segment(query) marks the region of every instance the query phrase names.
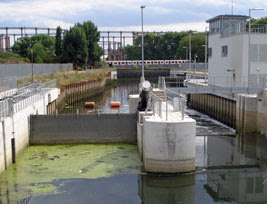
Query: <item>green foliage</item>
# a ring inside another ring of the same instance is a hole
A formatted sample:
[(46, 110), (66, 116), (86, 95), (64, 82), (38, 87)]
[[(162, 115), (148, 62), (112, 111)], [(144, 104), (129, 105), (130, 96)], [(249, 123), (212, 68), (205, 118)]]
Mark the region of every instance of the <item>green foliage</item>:
[(100, 33), (98, 30), (97, 25), (96, 27), (92, 21), (87, 21), (82, 24), (77, 24), (78, 27), (82, 27), (85, 33), (88, 44), (88, 64), (91, 65), (96, 66), (96, 63), (100, 61), (100, 57), (104, 54), (104, 52), (98, 44), (98, 42), (100, 38)]
[(252, 19), (251, 22), (253, 24), (262, 25), (267, 24), (267, 17), (261, 17), (263, 18), (256, 19)]
[(98, 44), (100, 37), (100, 33), (97, 28), (92, 21), (88, 21), (81, 24), (77, 24), (67, 32), (64, 37), (63, 44), (63, 58), (65, 62), (70, 62), (74, 63), (74, 66), (78, 66), (83, 67), (86, 65), (97, 67), (102, 67), (101, 60), (101, 56), (105, 53)]
[[(46, 54), (44, 47), (40, 42), (36, 42), (33, 46), (32, 48), (33, 60), (36, 63), (43, 63), (43, 59)], [(31, 52), (31, 49), (29, 49), (29, 52)]]
[(47, 35), (41, 34), (37, 35), (34, 35), (32, 38), (26, 37), (20, 42), (15, 42), (12, 48), (12, 51), (17, 54), (18, 54), (22, 57), (27, 58), (31, 61), (31, 50), (33, 50), (34, 59), (34, 63), (37, 60), (35, 60), (38, 56), (38, 59), (39, 63), (44, 62), (48, 63), (52, 63), (56, 60), (54, 59), (55, 45), (55, 38)]
[(28, 62), (30, 61), (26, 58), (22, 58), (19, 54), (16, 54), (12, 52), (7, 52), (7, 51), (5, 52), (0, 50), (0, 63), (16, 62)]
[[(145, 59), (157, 60), (166, 59), (175, 59), (179, 58), (176, 55), (176, 51), (179, 45), (180, 40), (185, 36), (188, 35), (188, 32), (168, 32), (162, 35), (150, 33), (144, 35), (144, 45)], [(141, 58), (141, 36), (138, 36), (135, 41), (135, 45), (133, 46), (126, 46), (127, 59), (134, 60), (140, 60)]]
[(62, 30), (60, 26), (58, 26), (56, 32), (55, 48), (55, 53), (57, 57), (60, 57), (62, 54), (62, 40), (61, 36)]
[(64, 39), (63, 46), (63, 58), (65, 62), (71, 62), (74, 64), (74, 68), (78, 66), (82, 67), (86, 64), (87, 64), (88, 51), (87, 47), (88, 43), (87, 42), (85, 33), (82, 27), (78, 26), (74, 26), (73, 28), (70, 28), (70, 30), (66, 32)]
[[(191, 52), (192, 60), (193, 60), (195, 55), (199, 56), (198, 57), (197, 61), (204, 61), (205, 57), (205, 47), (201, 45), (205, 45), (205, 34), (203, 33), (198, 33), (196, 34), (192, 34), (191, 37), (191, 47), (192, 45)], [(179, 46), (177, 50), (177, 55), (178, 59), (186, 59), (186, 50), (182, 47), (189, 47), (189, 37), (188, 35), (184, 37), (183, 37), (179, 44)]]

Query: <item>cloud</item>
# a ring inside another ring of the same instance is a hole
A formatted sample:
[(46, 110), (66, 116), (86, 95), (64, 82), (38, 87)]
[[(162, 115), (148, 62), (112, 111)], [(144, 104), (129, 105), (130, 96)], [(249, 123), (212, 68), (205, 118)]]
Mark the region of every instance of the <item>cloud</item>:
[[(161, 24), (159, 25), (165, 24), (164, 28), (171, 28), (176, 24), (188, 22), (202, 22), (211, 17), (221, 14), (230, 13), (232, 0), (152, 0), (45, 0), (10, 0), (6, 1), (0, 0), (0, 26), (41, 26), (56, 27), (57, 24), (65, 28), (67, 28), (77, 22), (81, 22), (89, 19), (94, 21), (97, 25), (107, 27), (118, 27), (135, 26), (139, 24), (140, 20), (140, 5), (145, 4), (146, 8), (144, 13), (146, 24), (154, 25)], [(267, 2), (260, 0), (234, 0), (236, 14), (247, 14), (249, 8), (256, 7), (267, 7)], [(253, 15), (263, 15), (263, 13), (258, 12)], [(155, 30), (159, 28), (154, 26)]]
[[(205, 31), (205, 27), (206, 27), (209, 25), (204, 22), (191, 22), (189, 23), (179, 23), (175, 24), (157, 25), (144, 25), (144, 32), (149, 31), (147, 32), (152, 32), (154, 31), (159, 32), (164, 31), (162, 32), (171, 31), (178, 31), (176, 32), (192, 30), (201, 32), (204, 31)], [(117, 31), (141, 31), (141, 27), (139, 26), (126, 26), (122, 27), (99, 27), (99, 30), (104, 31), (108, 31), (112, 30)]]

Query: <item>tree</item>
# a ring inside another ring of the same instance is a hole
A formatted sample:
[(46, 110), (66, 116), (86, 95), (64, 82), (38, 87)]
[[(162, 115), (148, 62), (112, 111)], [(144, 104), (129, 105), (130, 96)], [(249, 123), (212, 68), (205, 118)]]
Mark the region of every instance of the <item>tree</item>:
[(88, 45), (85, 33), (83, 28), (75, 25), (74, 27), (70, 28), (70, 30), (66, 32), (63, 43), (63, 58), (65, 62), (71, 62), (74, 64), (74, 68), (78, 66), (83, 67), (87, 62), (88, 53), (87, 49)]
[(31, 55), (31, 49), (32, 49), (33, 55), (33, 61), (36, 63), (43, 63), (43, 59), (46, 54), (44, 47), (40, 42), (38, 42), (34, 44), (32, 48), (31, 48), (29, 48), (28, 53), (29, 51), (29, 55)]
[(28, 48), (31, 47), (31, 39), (29, 37), (25, 37), (21, 42), (16, 41), (12, 47), (12, 51), (17, 54), (18, 54), (22, 57), (29, 58), (30, 60), (28, 53)]
[[(179, 45), (180, 40), (189, 33), (187, 32), (167, 32), (164, 34), (159, 34), (149, 33), (144, 35), (144, 45), (145, 59), (148, 60), (155, 60), (176, 59), (177, 57), (176, 55), (176, 51)], [(135, 41), (135, 45), (133, 46), (128, 46), (126, 47), (127, 59), (130, 60), (140, 60), (141, 58), (141, 36), (138, 36)]]
[(62, 53), (62, 37), (61, 39), (62, 30), (60, 26), (58, 26), (56, 32), (55, 47), (55, 53), (57, 57), (60, 57)]
[(100, 46), (98, 44), (100, 37), (100, 33), (98, 30), (97, 25), (96, 27), (92, 21), (87, 21), (82, 24), (77, 24), (77, 26), (83, 28), (83, 29), (85, 33), (88, 44), (87, 45), (88, 58), (87, 60), (90, 65), (96, 66), (96, 63), (99, 62), (101, 57), (104, 53), (104, 52)]
[[(41, 34), (37, 35), (34, 35), (34, 36), (30, 38), (25, 36), (21, 42), (15, 42), (12, 48), (13, 52), (18, 54), (22, 57), (28, 58), (31, 62), (31, 54), (30, 50), (33, 49), (37, 49), (37, 53), (41, 54), (39, 56), (42, 60), (38, 59), (38, 62), (52, 63), (56, 60), (54, 60), (55, 44), (55, 38), (47, 35)], [(36, 53), (35, 55), (35, 59), (37, 57)]]
[[(205, 34), (203, 33), (198, 33), (196, 34), (192, 34), (191, 37), (191, 52), (192, 60), (193, 60), (195, 55), (199, 56), (198, 57), (198, 61), (204, 61), (205, 57), (205, 47), (201, 45), (205, 45)], [(177, 54), (176, 54), (178, 59), (186, 59), (186, 52), (184, 48), (182, 47), (189, 47), (189, 35), (183, 37), (179, 44), (179, 46), (177, 50)]]

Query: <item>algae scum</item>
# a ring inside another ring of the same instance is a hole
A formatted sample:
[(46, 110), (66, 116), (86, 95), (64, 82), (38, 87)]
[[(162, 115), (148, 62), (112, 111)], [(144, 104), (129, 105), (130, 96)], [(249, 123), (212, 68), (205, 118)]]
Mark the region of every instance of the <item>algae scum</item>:
[(119, 174), (137, 174), (141, 172), (142, 166), (138, 153), (136, 145), (124, 144), (111, 144), (95, 145), (90, 144), (86, 145), (71, 145), (49, 146), (32, 146), (26, 149), (19, 157), (16, 164), (10, 165), (7, 171), (0, 176), (0, 203), (16, 203), (22, 199), (26, 199), (32, 196), (63, 193), (57, 189), (65, 183), (63, 182), (58, 183), (59, 179), (63, 179), (66, 181), (69, 179), (96, 179), (106, 177), (110, 177)]

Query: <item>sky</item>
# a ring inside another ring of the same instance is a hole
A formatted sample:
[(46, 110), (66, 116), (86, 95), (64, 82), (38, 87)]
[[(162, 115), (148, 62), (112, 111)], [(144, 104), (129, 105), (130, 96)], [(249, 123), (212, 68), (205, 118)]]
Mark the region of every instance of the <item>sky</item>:
[[(50, 27), (54, 28), (59, 25), (63, 28), (68, 28), (77, 22), (81, 22), (91, 20), (97, 25), (99, 29), (104, 31), (111, 30), (141, 31), (141, 11), (140, 6), (145, 4), (144, 15), (144, 31), (184, 31), (189, 30), (204, 31), (206, 26), (205, 21), (217, 15), (226, 14), (231, 14), (232, 0), (163, 0), (159, 1), (155, 0), (44, 0), (0, 0), (0, 27), (9, 27), (13, 26), (24, 27)], [(267, 16), (267, 0), (234, 0), (234, 14), (247, 15), (250, 8), (264, 8), (266, 11), (256, 11), (252, 13), (252, 17), (258, 18), (259, 17)]]

